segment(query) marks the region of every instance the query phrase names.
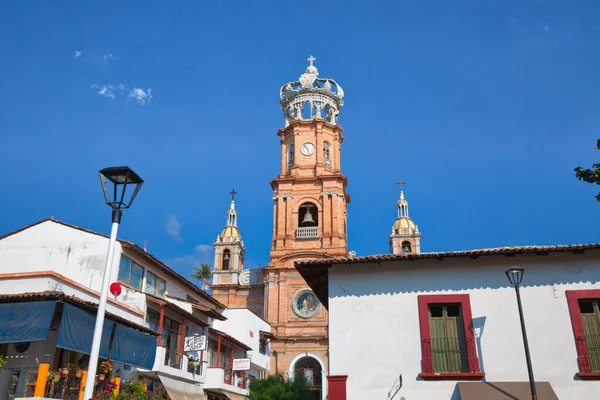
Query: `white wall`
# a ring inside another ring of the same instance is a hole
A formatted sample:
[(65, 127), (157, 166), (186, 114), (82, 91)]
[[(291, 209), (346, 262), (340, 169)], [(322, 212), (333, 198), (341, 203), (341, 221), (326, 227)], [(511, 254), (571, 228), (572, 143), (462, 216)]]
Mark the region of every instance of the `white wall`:
[(574, 378), (579, 369), (565, 290), (582, 289), (600, 289), (600, 254), (584, 255), (567, 254), (542, 256), (486, 257), (476, 260), (468, 258), (387, 263), (332, 267), (329, 271), (329, 315), (330, 375), (348, 375), (347, 390), (349, 400), (371, 398), (386, 399), (399, 374), (403, 374), (403, 387), (394, 399), (459, 399), (455, 381), (423, 381), (418, 378), (421, 368), (421, 350), (417, 296), (421, 294), (469, 294), (475, 323), (485, 322), (480, 340), (479, 359), (486, 381), (528, 381), (526, 365), (515, 294), (504, 273), (509, 266), (518, 265), (526, 268), (521, 293), (534, 373), (536, 381), (550, 381), (560, 399), (592, 398), (600, 392), (600, 382), (581, 381)]
[(246, 309), (225, 309), (223, 315), (228, 319), (224, 321), (215, 320), (213, 325), (215, 329), (221, 330), (252, 348), (249, 352), (252, 364), (259, 369), (269, 370), (269, 352), (266, 355), (260, 354), (259, 349), (260, 331), (270, 332), (271, 328), (269, 324), (257, 316), (252, 312)]

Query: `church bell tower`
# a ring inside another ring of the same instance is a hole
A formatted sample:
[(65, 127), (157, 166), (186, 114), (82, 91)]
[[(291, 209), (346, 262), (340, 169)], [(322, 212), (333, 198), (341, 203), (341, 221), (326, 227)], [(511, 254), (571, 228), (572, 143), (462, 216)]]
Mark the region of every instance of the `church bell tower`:
[(309, 65), (297, 81), (288, 83), (280, 89), (280, 103), (284, 116), (284, 127), (278, 131), (281, 148), (280, 173), (270, 182), (273, 192), (274, 222), (269, 264), (265, 269), (265, 295), (267, 307), (266, 317), (276, 338), (271, 343), (272, 357), (270, 370), (295, 375), (310, 370), (316, 387), (320, 390), (323, 399), (326, 394), (326, 378), (328, 363), (327, 312), (295, 268), (295, 262), (309, 259), (347, 257), (347, 205), (350, 201), (350, 196), (346, 191), (347, 179), (341, 172), (341, 145), (344, 139), (338, 117), (343, 105), (344, 91), (334, 80), (322, 78), (313, 63), (316, 59), (310, 56)]
[(408, 201), (405, 199), (402, 187), (405, 182), (400, 181), (396, 183), (400, 185), (400, 198), (397, 203), (398, 216), (392, 228), (392, 232), (390, 236), (390, 246), (393, 254), (410, 253), (420, 253), (420, 245), (421, 233), (418, 228), (418, 226), (410, 219), (408, 211)]

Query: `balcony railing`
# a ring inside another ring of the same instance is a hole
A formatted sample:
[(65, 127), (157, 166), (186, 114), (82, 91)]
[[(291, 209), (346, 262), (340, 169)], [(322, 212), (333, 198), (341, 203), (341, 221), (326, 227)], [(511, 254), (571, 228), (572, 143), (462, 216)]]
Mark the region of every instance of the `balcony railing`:
[(300, 227), (296, 229), (296, 238), (298, 239), (302, 239), (319, 238), (319, 230), (318, 226), (313, 226), (315, 227)]
[(425, 339), (422, 344), (422, 362), (423, 372), (428, 373), (456, 373), (479, 372), (479, 368), (476, 357), (472, 356), (476, 354), (475, 342), (471, 339), (455, 338), (432, 338), (430, 339)]
[(576, 345), (579, 363), (582, 372), (600, 372), (600, 335), (577, 336)]

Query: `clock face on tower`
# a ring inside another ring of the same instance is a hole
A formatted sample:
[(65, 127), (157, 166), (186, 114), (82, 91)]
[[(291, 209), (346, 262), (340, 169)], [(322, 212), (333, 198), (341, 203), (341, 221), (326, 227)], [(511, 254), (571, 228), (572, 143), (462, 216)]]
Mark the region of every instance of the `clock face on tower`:
[(313, 143), (307, 142), (303, 144), (301, 148), (301, 153), (306, 156), (309, 156), (313, 154), (315, 150), (315, 146)]

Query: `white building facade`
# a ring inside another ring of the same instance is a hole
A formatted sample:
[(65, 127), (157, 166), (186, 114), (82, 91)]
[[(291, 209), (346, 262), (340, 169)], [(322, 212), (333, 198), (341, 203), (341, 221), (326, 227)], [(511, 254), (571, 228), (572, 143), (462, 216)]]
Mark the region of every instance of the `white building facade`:
[[(117, 240), (111, 280), (120, 284), (123, 290), (119, 296), (109, 295), (107, 321), (115, 321), (124, 326), (114, 329), (132, 334), (128, 337), (117, 335), (114, 340), (123, 337), (124, 343), (142, 338), (155, 349), (151, 359), (135, 360), (133, 364), (126, 364), (128, 350), (121, 351), (123, 361), (119, 362), (119, 344), (114, 343), (110, 353), (114, 373), (123, 381), (129, 380), (134, 372), (150, 382), (149, 389), (177, 400), (189, 396), (200, 399), (236, 399), (247, 398), (249, 377), (268, 369), (268, 361), (261, 358), (259, 343), (252, 340), (238, 340), (228, 333), (228, 329), (255, 331), (258, 339), (261, 331), (269, 336), (270, 326), (252, 313), (238, 317), (237, 313), (232, 314), (234, 321), (228, 321), (225, 306), (135, 244), (122, 240)], [(0, 237), (0, 307), (8, 308), (16, 302), (38, 301), (37, 305), (50, 301), (57, 303), (48, 332), (44, 334), (44, 340), (33, 340), (25, 349), (0, 327), (0, 354), (8, 359), (7, 368), (12, 370), (34, 368), (40, 363), (48, 362), (51, 372), (68, 364), (87, 367), (87, 342), (65, 345), (60, 338), (66, 328), (61, 320), (64, 309), (79, 307), (95, 317), (109, 240), (107, 236), (52, 219), (48, 219)], [(185, 349), (185, 337), (206, 335), (208, 347), (204, 352)], [(247, 358), (248, 352), (251, 357), (254, 370), (234, 372), (234, 359)], [(20, 377), (17, 385), (23, 394), (32, 378)], [(218, 343), (215, 352), (211, 347), (211, 343)], [(73, 326), (86, 327), (85, 321)], [(215, 322), (226, 323), (217, 327)]]
[(375, 398), (386, 399), (500, 399), (508, 393), (518, 398), (530, 398), (527, 368), (515, 291), (504, 273), (509, 267), (516, 266), (526, 269), (520, 291), (535, 380), (539, 399), (573, 399), (596, 398), (600, 390), (600, 245), (575, 245), (577, 246), (515, 247), (458, 252), (388, 255), (305, 262), (297, 265), (301, 273), (329, 311), (330, 400)]

